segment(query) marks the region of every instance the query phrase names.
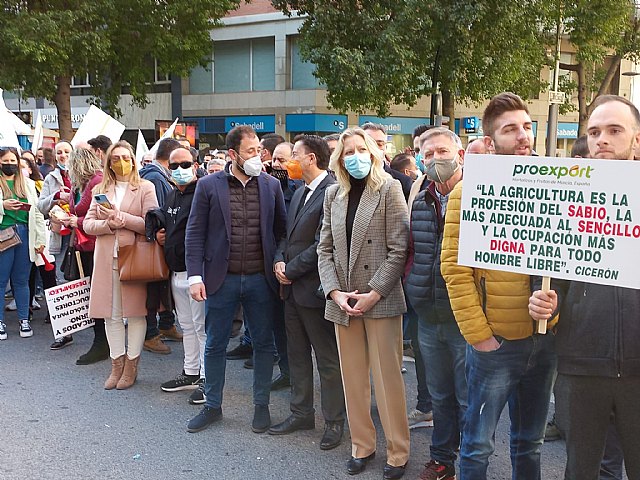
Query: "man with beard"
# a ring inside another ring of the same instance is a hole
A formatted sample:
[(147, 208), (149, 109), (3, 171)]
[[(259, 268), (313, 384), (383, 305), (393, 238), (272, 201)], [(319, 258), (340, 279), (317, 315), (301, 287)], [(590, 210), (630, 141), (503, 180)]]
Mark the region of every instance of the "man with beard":
[[(557, 335), (558, 367), (557, 386), (564, 393), (557, 398), (557, 409), (562, 412), (567, 454), (566, 479), (597, 479), (612, 415), (622, 448), (628, 479), (640, 478), (640, 419), (637, 402), (640, 397), (640, 324), (637, 319), (640, 308), (640, 290), (575, 281), (552, 280), (552, 291), (545, 293), (537, 289), (531, 297), (529, 307), (532, 317), (537, 320), (545, 320), (559, 314)], [(635, 151), (640, 143), (640, 112), (630, 101), (620, 96), (604, 95), (594, 101), (594, 109), (587, 124), (587, 141), (591, 158), (624, 161), (634, 160)]]
[(286, 235), (286, 215), (282, 193), (278, 181), (263, 172), (258, 138), (251, 126), (236, 126), (226, 136), (231, 164), (229, 170), (206, 176), (198, 181), (186, 230), (186, 264), (191, 297), (198, 302), (206, 301), (205, 308), (206, 345), (204, 355), (206, 404), (200, 413), (190, 421), (187, 428), (189, 432), (199, 432), (222, 418), (222, 403), (226, 364), (225, 351), (229, 341), (233, 321), (238, 305), (242, 305), (252, 335), (254, 365), (253, 400), (255, 408), (251, 429), (256, 433), (266, 432), (271, 425), (269, 406), (273, 362), (273, 312), (279, 285), (272, 268), (278, 242)]
[[(441, 260), (443, 276), (446, 282), (452, 309), (461, 332), (467, 342), (466, 373), (468, 388), (468, 408), (465, 416), (460, 455), (460, 478), (479, 480), (486, 479), (489, 458), (493, 455), (496, 425), (504, 408), (508, 402), (511, 422), (510, 446), (512, 470), (512, 478), (520, 480), (540, 480), (540, 451), (543, 441), (551, 389), (556, 363), (554, 334), (540, 335), (535, 332), (535, 323), (529, 314), (530, 276), (520, 274), (458, 265), (458, 252), (462, 185), (460, 181), (450, 194), (446, 217)], [(484, 143), (488, 150), (503, 155), (532, 155), (534, 137), (527, 105), (514, 93), (501, 93), (490, 101), (483, 115)]]

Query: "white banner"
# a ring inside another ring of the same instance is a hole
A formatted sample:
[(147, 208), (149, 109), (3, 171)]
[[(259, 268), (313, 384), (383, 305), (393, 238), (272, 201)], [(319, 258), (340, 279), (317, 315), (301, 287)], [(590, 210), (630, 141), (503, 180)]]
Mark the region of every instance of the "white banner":
[(38, 109), (37, 116), (32, 143), (31, 150), (34, 155), (35, 155), (38, 149), (42, 146), (44, 138), (44, 131), (43, 127), (41, 111)]
[(640, 189), (637, 182), (640, 177), (640, 162), (575, 158), (524, 157), (501, 155), (467, 155), (465, 159), (458, 262), (462, 265), (640, 289), (640, 221)]
[(112, 143), (116, 143), (120, 138), (126, 127), (121, 123), (94, 105), (91, 105), (81, 124), (71, 142), (74, 147), (81, 142), (85, 142), (99, 135), (104, 135), (111, 139)]
[(137, 143), (135, 152), (136, 158), (136, 162), (139, 170), (142, 166), (142, 160), (145, 154), (149, 152), (149, 149), (147, 145), (143, 135), (140, 129), (138, 131)]
[(73, 281), (45, 290), (45, 295), (53, 332), (55, 340), (93, 326), (94, 320), (89, 315), (90, 278), (86, 277), (79, 280)]

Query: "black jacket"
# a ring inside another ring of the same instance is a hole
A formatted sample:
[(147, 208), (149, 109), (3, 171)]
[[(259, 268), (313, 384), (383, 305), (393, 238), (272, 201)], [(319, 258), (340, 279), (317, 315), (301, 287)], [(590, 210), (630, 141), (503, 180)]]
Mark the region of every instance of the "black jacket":
[(196, 181), (187, 185), (183, 192), (176, 188), (167, 194), (164, 205), (161, 210), (164, 216), (164, 224), (166, 229), (164, 251), (166, 260), (170, 270), (174, 272), (182, 272), (186, 271), (185, 256), (185, 240), (186, 228), (196, 187)]
[(286, 262), (285, 276), (292, 281), (291, 286), (283, 286), (284, 300), (292, 299), (297, 304), (309, 308), (324, 308), (325, 300), (316, 294), (320, 285), (318, 266), (317, 246), (324, 212), (323, 205), (326, 187), (336, 182), (331, 175), (327, 175), (310, 196), (298, 213), (298, 208), (304, 193), (304, 188), (297, 189), (293, 196), (287, 217), (287, 237), (280, 241), (274, 260), (274, 264), (280, 261)]
[(428, 187), (417, 195), (412, 206), (410, 225), (410, 246), (407, 269), (408, 273), (405, 278), (405, 292), (410, 304), (421, 318), (430, 323), (447, 323), (456, 322), (451, 308), (445, 281), (442, 276), (440, 268), (440, 261), (444, 226), (444, 219), (441, 214), (441, 205), (435, 193), (435, 186), (432, 181)]
[(640, 376), (640, 290), (572, 281), (552, 280), (552, 288), (558, 293), (559, 311), (560, 316), (557, 328), (556, 347), (558, 355), (558, 372), (564, 374), (612, 377), (627, 376)]
[(412, 179), (408, 176), (402, 173), (395, 170), (391, 169), (391, 167), (385, 163), (384, 168), (385, 172), (389, 174), (395, 179), (399, 181), (402, 187), (403, 193), (406, 201), (408, 200), (411, 189), (413, 183)]

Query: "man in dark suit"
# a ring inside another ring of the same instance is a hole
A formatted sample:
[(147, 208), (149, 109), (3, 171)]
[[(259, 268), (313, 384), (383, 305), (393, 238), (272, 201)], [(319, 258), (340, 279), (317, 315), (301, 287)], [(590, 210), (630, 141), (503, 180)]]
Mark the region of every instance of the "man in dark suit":
[(258, 434), (267, 431), (271, 424), (268, 407), (273, 369), (273, 312), (279, 285), (273, 272), (273, 261), (278, 242), (286, 235), (286, 216), (283, 195), (278, 181), (262, 171), (259, 141), (253, 129), (247, 126), (239, 126), (228, 132), (226, 141), (231, 161), (230, 169), (206, 176), (198, 182), (186, 231), (186, 262), (191, 296), (197, 301), (206, 301), (205, 325), (207, 336), (205, 352), (205, 388), (206, 404), (200, 413), (188, 423), (188, 432), (201, 431), (222, 417), (221, 405), (225, 378), (226, 352), (235, 313), (239, 304), (243, 306), (253, 339), (254, 373), (254, 412), (252, 430)]
[(292, 389), (290, 407), (292, 414), (283, 422), (272, 427), (268, 433), (275, 435), (287, 434), (299, 430), (316, 428), (313, 403), (313, 364), (311, 354), (312, 346), (315, 353), (321, 384), (322, 413), (325, 419), (325, 430), (319, 447), (324, 450), (335, 448), (341, 442), (345, 417), (345, 409), (339, 361), (333, 324), (324, 319), (325, 300), (323, 294), (317, 295), (320, 282), (318, 271), (317, 246), (322, 219), (325, 189), (336, 181), (327, 172), (329, 161), (329, 148), (326, 141), (317, 136), (305, 135), (296, 140), (291, 159), (286, 165), (290, 178), (303, 178), (306, 188), (299, 188), (294, 194), (288, 212), (286, 238), (281, 241), (274, 261), (274, 271), (281, 285), (285, 304), (285, 318)]

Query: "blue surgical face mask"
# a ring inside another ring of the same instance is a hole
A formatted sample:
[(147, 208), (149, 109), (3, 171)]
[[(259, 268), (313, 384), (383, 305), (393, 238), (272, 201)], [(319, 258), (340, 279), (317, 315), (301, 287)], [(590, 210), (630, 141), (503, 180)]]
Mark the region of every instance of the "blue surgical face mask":
[(423, 174), (426, 173), (426, 167), (423, 161), (422, 160), (422, 155), (423, 154), (419, 153), (415, 155), (416, 161), (416, 163), (418, 167)]
[(192, 181), (194, 176), (192, 167), (186, 169), (179, 167), (176, 169), (171, 171), (172, 180), (173, 179), (177, 185), (186, 185)]
[(362, 153), (357, 153), (344, 157), (344, 163), (347, 171), (354, 179), (364, 179), (370, 172), (372, 163), (370, 154), (367, 151)]

